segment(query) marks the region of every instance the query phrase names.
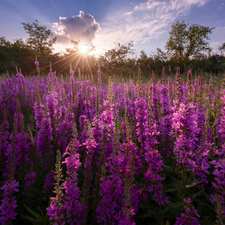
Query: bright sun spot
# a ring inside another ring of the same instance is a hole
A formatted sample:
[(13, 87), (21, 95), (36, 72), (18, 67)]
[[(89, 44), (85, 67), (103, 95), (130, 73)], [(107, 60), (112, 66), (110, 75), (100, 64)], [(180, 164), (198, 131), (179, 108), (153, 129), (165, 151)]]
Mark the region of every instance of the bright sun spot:
[(82, 45), (80, 45), (79, 48), (80, 53), (85, 54), (87, 54), (89, 49), (88, 50), (88, 46)]

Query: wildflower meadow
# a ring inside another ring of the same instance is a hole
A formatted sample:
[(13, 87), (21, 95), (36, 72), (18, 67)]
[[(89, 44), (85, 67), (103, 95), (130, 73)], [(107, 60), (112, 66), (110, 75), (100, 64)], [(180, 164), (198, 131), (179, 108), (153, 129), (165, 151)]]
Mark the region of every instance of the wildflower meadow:
[(71, 68), (69, 77), (58, 75), (50, 69), (49, 75), (40, 76), (39, 62), (35, 61), (38, 75), (24, 77), (21, 71), (0, 81), (0, 224), (56, 224), (61, 225), (66, 224), (135, 225), (155, 224), (164, 225), (189, 225), (200, 224), (205, 225), (224, 224), (225, 218), (225, 79), (219, 82), (212, 78), (206, 80), (189, 70), (185, 82), (181, 80), (179, 67), (167, 78), (163, 69), (160, 79), (157, 79), (153, 71), (147, 82), (142, 82), (141, 69), (137, 71), (137, 83), (130, 79), (117, 84), (109, 75), (107, 83), (103, 82), (100, 68), (93, 76), (76, 75)]

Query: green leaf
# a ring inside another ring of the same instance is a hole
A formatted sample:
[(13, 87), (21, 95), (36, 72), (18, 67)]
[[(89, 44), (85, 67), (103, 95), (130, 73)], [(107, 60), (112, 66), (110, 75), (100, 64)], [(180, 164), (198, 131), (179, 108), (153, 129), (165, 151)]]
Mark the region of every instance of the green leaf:
[(28, 126), (29, 133), (30, 135), (32, 144), (34, 141), (33, 134), (32, 133), (29, 125)]
[(38, 221), (39, 222), (41, 223), (43, 219), (39, 214), (35, 212), (24, 204), (25, 208), (35, 217)]
[(34, 186), (33, 188), (35, 192), (40, 196), (38, 197), (42, 197), (40, 190), (36, 187)]
[(39, 166), (40, 162), (37, 150), (34, 150), (34, 155), (36, 164), (34, 165), (36, 165), (35, 172), (36, 172), (38, 181), (39, 181), (40, 171), (40, 164)]
[(173, 203), (169, 202), (165, 209), (163, 211), (163, 215), (166, 215), (166, 213), (170, 212), (170, 215), (172, 211), (172, 217), (174, 217), (174, 215), (179, 215), (180, 211), (180, 209), (183, 209), (183, 203), (181, 202), (177, 202)]
[(179, 182), (177, 179), (173, 178), (175, 177), (170, 176), (170, 178), (174, 181), (175, 185), (181, 189), (183, 189), (183, 187), (180, 182), (182, 181)]
[(174, 192), (178, 190), (175, 188), (171, 188), (165, 191), (166, 192)]
[(163, 172), (166, 172), (164, 173), (172, 175), (176, 176), (176, 172), (172, 167), (165, 165), (163, 165)]
[(22, 217), (28, 220), (30, 221), (28, 222), (30, 222), (34, 225), (40, 225), (40, 222), (37, 220), (31, 217), (26, 215), (22, 215)]

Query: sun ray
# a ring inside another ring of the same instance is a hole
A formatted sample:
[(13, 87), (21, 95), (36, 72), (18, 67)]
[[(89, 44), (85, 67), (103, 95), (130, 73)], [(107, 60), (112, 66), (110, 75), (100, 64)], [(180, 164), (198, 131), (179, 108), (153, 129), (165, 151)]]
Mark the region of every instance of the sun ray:
[(90, 65), (87, 58), (85, 58), (90, 72), (90, 75), (93, 76), (90, 66)]
[(84, 55), (86, 55), (87, 54), (89, 50), (88, 46), (82, 45), (80, 45), (79, 48), (79, 52)]
[(59, 69), (64, 68), (62, 71), (65, 71), (65, 68), (66, 70), (70, 63), (71, 63), (76, 60), (79, 55), (77, 55), (79, 54), (75, 55), (75, 57), (73, 57), (68, 61), (67, 61), (58, 69), (61, 70)]
[(74, 68), (74, 70), (73, 68), (74, 74), (76, 70), (81, 58), (81, 55), (79, 55), (79, 57), (77, 61), (77, 63)]

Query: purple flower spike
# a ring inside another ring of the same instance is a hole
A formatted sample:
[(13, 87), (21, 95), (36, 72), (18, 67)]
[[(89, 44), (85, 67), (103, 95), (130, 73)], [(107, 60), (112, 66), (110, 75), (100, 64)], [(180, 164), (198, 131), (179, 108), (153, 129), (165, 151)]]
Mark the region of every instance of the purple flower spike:
[(200, 215), (198, 214), (196, 209), (191, 204), (192, 201), (189, 199), (184, 199), (184, 201), (186, 204), (184, 208), (185, 208), (185, 213), (181, 213), (181, 217), (180, 218), (178, 217), (176, 218), (177, 220), (175, 224), (173, 225), (200, 225), (199, 221), (198, 223), (198, 218), (200, 218)]
[(6, 183), (6, 184), (0, 189), (4, 191), (2, 196), (3, 196), (2, 204), (0, 207), (0, 223), (3, 224), (12, 224), (12, 219), (13, 221), (16, 217), (17, 213), (15, 213), (15, 210), (17, 206), (16, 203), (16, 198), (13, 196), (14, 192), (18, 192), (19, 191), (17, 187), (19, 186), (19, 182), (15, 182), (17, 181), (15, 180), (7, 182)]

